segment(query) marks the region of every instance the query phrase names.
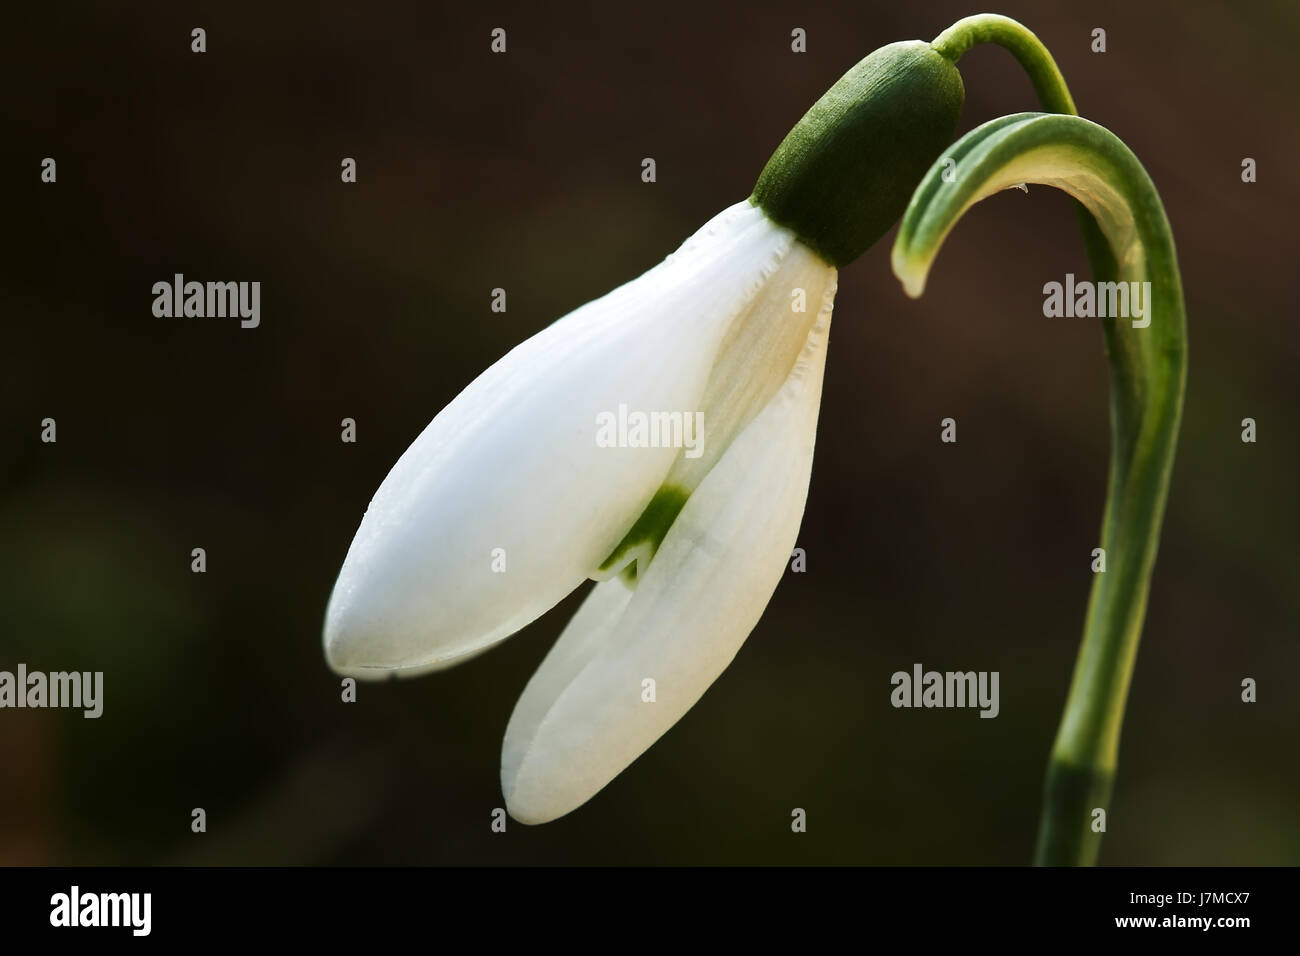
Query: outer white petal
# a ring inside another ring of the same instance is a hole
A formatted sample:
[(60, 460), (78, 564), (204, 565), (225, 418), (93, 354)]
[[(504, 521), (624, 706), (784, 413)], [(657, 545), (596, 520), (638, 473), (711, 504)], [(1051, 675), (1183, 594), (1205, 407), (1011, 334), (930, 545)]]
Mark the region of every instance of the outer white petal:
[[(802, 519), (811, 468), (833, 289), (833, 271), (824, 309), (786, 383), (736, 439), (690, 497), (634, 591), (618, 580), (599, 583), (530, 681), (511, 718), (502, 750), (502, 783), (510, 815), (524, 823), (542, 823), (568, 813), (593, 796), (676, 722), (700, 697), (733, 658), (763, 612), (786, 567)], [(656, 680), (656, 702), (642, 702), (642, 680)]]
[[(326, 657), (337, 672), (364, 677), (414, 674), (453, 664), (512, 634), (565, 597), (609, 554), (659, 487), (678, 453), (677, 448), (609, 449), (596, 447), (596, 416), (624, 404), (644, 410), (698, 409), (721, 342), (793, 246), (792, 236), (746, 202), (729, 208), (696, 233), (681, 249), (650, 272), (568, 315), (515, 349), (481, 375), (435, 418), (398, 461), (373, 498), (346, 558), (327, 608), (324, 636)], [(504, 550), (507, 573), (492, 572), (493, 550)]]

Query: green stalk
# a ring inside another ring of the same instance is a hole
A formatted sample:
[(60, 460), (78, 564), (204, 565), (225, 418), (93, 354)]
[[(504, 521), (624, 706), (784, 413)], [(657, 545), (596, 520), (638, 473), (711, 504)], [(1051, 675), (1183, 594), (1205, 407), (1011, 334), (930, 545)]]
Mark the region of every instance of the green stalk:
[(893, 268), (910, 296), (920, 296), (935, 254), (958, 219), (977, 201), (1018, 183), (1040, 183), (1064, 189), (1083, 205), (1096, 282), (1151, 282), (1146, 327), (1124, 318), (1101, 318), (1111, 377), (1112, 454), (1100, 545), (1106, 551), (1106, 571), (1094, 575), (1081, 647), (1048, 770), (1036, 864), (1092, 864), (1097, 858), (1102, 834), (1094, 830), (1095, 810), (1109, 810), (1125, 703), (1143, 623), (1179, 429), (1186, 375), (1186, 325), (1180, 277), (1170, 228), (1154, 184), (1132, 152), (1108, 130), (1075, 116), (1025, 113), (995, 120), (970, 132), (930, 169), (907, 208), (893, 252)]
[(1077, 111), (1065, 81), (1049, 51), (1034, 34), (1017, 21), (1001, 15), (979, 14), (959, 20), (933, 40), (931, 46), (942, 56), (955, 64), (964, 53), (978, 43), (993, 43), (1008, 49), (1027, 72), (1045, 111), (1075, 115)]
[[(931, 45), (935, 51), (955, 65), (964, 53), (977, 44), (991, 43), (1002, 47), (1010, 52), (1026, 72), (1044, 111), (1069, 115), (1079, 114), (1062, 73), (1048, 49), (1032, 31), (1014, 19), (996, 14), (978, 14), (959, 20), (935, 38)], [(1077, 200), (1074, 204), (1077, 219), (1094, 277), (1099, 279), (1102, 273), (1111, 266), (1109, 251), (1105, 240), (1092, 216)]]

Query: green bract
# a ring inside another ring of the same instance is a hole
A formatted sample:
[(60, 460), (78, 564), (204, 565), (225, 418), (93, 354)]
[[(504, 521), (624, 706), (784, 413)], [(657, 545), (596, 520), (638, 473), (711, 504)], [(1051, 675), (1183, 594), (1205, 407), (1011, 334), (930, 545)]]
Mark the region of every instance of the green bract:
[(1143, 622), (1179, 430), (1186, 375), (1186, 326), (1181, 282), (1171, 231), (1154, 184), (1132, 152), (1107, 129), (1076, 116), (1027, 113), (999, 118), (969, 133), (927, 172), (905, 214), (893, 252), (893, 269), (910, 295), (919, 296), (938, 249), (959, 218), (977, 201), (1020, 182), (1053, 185), (1071, 194), (1090, 214), (1084, 232), (1098, 283), (1150, 282), (1148, 324), (1113, 318), (1101, 319), (1111, 374), (1112, 457), (1100, 545), (1107, 555), (1106, 572), (1094, 575), (1082, 645), (1049, 769), (1037, 861), (1048, 864), (1094, 862), (1102, 834), (1094, 829), (1095, 810), (1108, 808), (1125, 702)]

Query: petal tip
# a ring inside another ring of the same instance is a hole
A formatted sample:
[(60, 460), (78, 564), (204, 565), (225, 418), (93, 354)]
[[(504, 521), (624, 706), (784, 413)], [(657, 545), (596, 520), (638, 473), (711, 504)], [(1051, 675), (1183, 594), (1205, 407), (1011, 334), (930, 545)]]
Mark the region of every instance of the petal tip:
[(561, 817), (574, 810), (577, 806), (566, 806), (561, 809), (557, 809), (553, 799), (554, 793), (550, 794), (550, 798), (540, 793), (535, 789), (524, 788), (522, 793), (517, 780), (506, 781), (503, 774), (502, 786), (508, 815), (517, 822), (530, 826), (545, 824)]

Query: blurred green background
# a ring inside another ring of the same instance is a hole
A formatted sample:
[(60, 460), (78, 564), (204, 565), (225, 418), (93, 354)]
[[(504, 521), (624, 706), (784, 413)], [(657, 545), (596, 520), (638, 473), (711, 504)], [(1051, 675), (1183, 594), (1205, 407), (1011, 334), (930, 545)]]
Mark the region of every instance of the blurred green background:
[[(924, 299), (906, 301), (887, 264), (892, 234), (841, 274), (811, 492), (800, 538), (809, 570), (788, 576), (733, 665), (682, 722), (587, 806), (554, 824), (492, 834), (501, 738), (516, 697), (581, 597), (574, 597), (491, 653), (444, 674), (362, 689), (346, 706), (319, 650), (325, 599), (371, 493), (425, 423), (484, 367), (558, 316), (652, 266), (719, 209), (746, 196), (769, 153), (810, 104), (853, 62), (887, 41), (931, 37), (978, 5), (853, 3), (381, 5), (331, 1), (294, 11), (263, 5), (23, 5), (7, 11), (0, 61), (4, 103), (3, 408), (0, 436), (0, 668), (104, 670), (105, 715), (95, 722), (70, 711), (0, 711), (0, 863), (750, 863), (1019, 864), (1031, 859), (1043, 773), (1081, 631), (1108, 465), (1107, 375), (1096, 320), (1043, 318), (1042, 283), (1088, 272), (1067, 198), (1044, 187), (998, 195), (967, 216), (943, 250)], [(1022, 18), (1053, 50), (1083, 114), (1117, 132), (1144, 162), (1162, 193), (1180, 250), (1192, 343), (1186, 417), (1101, 861), (1112, 864), (1280, 864), (1300, 861), (1300, 566), (1296, 554), (1300, 329), (1297, 302), (1295, 48), (1300, 20), (1294, 3), (1005, 3), (985, 9)], [(890, 708), (890, 673), (912, 666), (1001, 672), (1001, 716)], [(262, 327), (245, 332), (232, 320), (155, 320), (150, 286), (172, 276), (262, 281)], [(960, 129), (1037, 105), (1025, 76), (1005, 51), (981, 46), (960, 62), (969, 95)], [(42, 157), (58, 159), (57, 186), (38, 182)], [(959, 443), (940, 444), (939, 420), (957, 418)], [(343, 156), (358, 159), (359, 183), (338, 182)], [(508, 30), (508, 54), (489, 54), (490, 29)], [(207, 548), (208, 573), (190, 573), (190, 548)], [(1259, 703), (1240, 703), (1241, 678), (1259, 681)], [(339, 442), (342, 417), (358, 420), (359, 443)], [(190, 808), (207, 809), (208, 833), (190, 833)], [(509, 290), (508, 314), (488, 310), (495, 286)], [(189, 52), (192, 27), (207, 29), (208, 53)], [(790, 833), (791, 808), (807, 809), (808, 833)], [(58, 420), (58, 444), (38, 440), (45, 416)], [(1245, 416), (1258, 420), (1258, 444), (1239, 441)], [(790, 53), (792, 28), (807, 30), (808, 53)], [(1090, 53), (1092, 28), (1107, 29), (1108, 52)], [(657, 159), (658, 183), (640, 182), (644, 156)], [(1258, 183), (1239, 180), (1245, 156), (1258, 160)]]

